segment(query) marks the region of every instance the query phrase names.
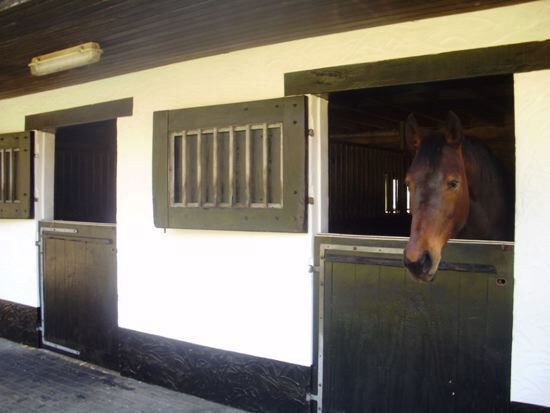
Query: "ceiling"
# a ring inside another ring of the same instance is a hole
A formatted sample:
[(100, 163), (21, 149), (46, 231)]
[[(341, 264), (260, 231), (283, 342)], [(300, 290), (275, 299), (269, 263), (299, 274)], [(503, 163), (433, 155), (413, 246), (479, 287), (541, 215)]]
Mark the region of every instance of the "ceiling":
[[(366, 0), (362, 1), (320, 0), (85, 0), (0, 0), (0, 99), (66, 86), (191, 59), (228, 52), (240, 49), (302, 38), (423, 18), (483, 9), (525, 2), (525, 0), (480, 0), (470, 1), (440, 0)], [(98, 42), (104, 51), (101, 62), (90, 66), (41, 77), (31, 77), (28, 66), (32, 57), (91, 41)]]

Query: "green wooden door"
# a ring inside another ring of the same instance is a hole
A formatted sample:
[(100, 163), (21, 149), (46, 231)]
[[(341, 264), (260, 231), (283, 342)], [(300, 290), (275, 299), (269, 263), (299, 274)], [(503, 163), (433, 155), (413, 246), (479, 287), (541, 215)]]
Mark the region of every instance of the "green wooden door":
[(426, 284), (413, 280), (402, 267), (402, 251), (406, 241), (386, 239), (319, 237), (317, 241), (319, 272), (319, 340), (318, 363), (323, 412), (346, 413), (507, 412), (510, 398), (510, 375), (513, 287), (513, 250), (512, 245), (452, 243), (445, 248), (442, 267), (433, 283)]

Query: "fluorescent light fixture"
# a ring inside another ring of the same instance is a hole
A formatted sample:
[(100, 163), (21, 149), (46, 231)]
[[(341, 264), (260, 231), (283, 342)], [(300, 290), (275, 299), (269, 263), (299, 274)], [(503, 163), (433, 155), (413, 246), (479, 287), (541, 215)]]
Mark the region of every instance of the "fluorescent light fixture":
[(77, 46), (50, 53), (32, 58), (31, 62), (29, 66), (31, 70), (31, 74), (35, 76), (41, 76), (82, 66), (98, 62), (102, 53), (103, 52), (98, 43), (93, 42), (89, 42)]

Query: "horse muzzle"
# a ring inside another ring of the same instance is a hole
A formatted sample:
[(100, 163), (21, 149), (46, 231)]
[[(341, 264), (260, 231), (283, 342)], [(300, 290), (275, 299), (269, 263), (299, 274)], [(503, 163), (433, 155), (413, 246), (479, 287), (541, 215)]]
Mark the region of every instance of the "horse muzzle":
[(407, 256), (407, 252), (405, 249), (404, 256), (404, 265), (413, 278), (425, 282), (431, 282), (435, 277), (435, 271), (433, 271), (434, 263), (432, 256), (429, 251), (424, 251), (419, 257), (416, 261), (411, 261)]

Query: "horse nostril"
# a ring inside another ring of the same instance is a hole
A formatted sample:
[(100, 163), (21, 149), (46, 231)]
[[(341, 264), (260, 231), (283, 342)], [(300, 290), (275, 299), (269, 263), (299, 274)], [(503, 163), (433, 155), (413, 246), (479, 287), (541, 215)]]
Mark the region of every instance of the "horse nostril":
[(424, 251), (416, 261), (410, 261), (405, 252), (403, 261), (405, 266), (414, 277), (421, 279), (425, 281), (429, 281), (428, 276), (429, 272), (432, 268), (433, 260), (431, 255), (428, 251)]
[(424, 251), (419, 261), (419, 265), (422, 269), (424, 273), (426, 273), (431, 269), (432, 265), (432, 260), (431, 255), (428, 251)]

